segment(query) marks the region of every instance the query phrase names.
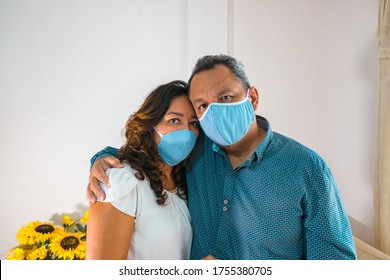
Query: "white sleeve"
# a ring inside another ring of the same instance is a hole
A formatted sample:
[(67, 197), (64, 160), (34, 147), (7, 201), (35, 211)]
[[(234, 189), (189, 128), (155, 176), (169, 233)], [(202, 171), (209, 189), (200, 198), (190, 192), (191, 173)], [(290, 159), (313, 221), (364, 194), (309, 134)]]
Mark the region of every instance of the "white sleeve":
[(100, 185), (106, 195), (106, 199), (102, 202), (106, 202), (110, 203), (119, 210), (127, 215), (135, 217), (137, 213), (138, 196), (137, 187), (138, 179), (134, 175), (129, 167), (125, 166), (127, 167), (121, 168), (115, 168), (109, 169), (105, 172), (108, 175), (111, 187), (108, 187), (101, 182)]

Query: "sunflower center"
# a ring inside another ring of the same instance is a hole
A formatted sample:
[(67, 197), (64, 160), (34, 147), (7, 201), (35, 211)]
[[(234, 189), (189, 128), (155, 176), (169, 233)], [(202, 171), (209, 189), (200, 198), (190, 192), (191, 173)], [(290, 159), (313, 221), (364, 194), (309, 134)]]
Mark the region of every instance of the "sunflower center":
[(44, 224), (37, 226), (35, 229), (36, 232), (44, 234), (51, 233), (54, 231), (54, 227), (52, 225), (48, 224)]
[(79, 243), (79, 239), (73, 236), (66, 236), (60, 243), (60, 245), (63, 249), (68, 250), (77, 248), (80, 242)]

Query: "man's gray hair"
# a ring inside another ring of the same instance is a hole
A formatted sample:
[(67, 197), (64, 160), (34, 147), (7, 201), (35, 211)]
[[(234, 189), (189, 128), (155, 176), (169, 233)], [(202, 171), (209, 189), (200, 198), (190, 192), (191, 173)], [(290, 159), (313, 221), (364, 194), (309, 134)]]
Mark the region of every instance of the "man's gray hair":
[(189, 87), (194, 76), (200, 72), (214, 68), (217, 65), (223, 65), (230, 69), (233, 75), (244, 87), (244, 89), (250, 88), (250, 83), (245, 73), (244, 69), (244, 65), (233, 57), (222, 54), (217, 55), (207, 55), (199, 59), (194, 67), (190, 78), (188, 82)]

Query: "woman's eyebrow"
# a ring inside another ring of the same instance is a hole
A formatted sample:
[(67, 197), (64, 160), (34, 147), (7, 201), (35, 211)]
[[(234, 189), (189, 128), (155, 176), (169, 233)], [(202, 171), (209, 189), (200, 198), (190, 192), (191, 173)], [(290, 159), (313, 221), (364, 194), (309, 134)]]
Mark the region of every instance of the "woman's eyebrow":
[(173, 115), (182, 116), (183, 118), (184, 114), (183, 113), (177, 112), (171, 111), (173, 112), (167, 112), (166, 115)]

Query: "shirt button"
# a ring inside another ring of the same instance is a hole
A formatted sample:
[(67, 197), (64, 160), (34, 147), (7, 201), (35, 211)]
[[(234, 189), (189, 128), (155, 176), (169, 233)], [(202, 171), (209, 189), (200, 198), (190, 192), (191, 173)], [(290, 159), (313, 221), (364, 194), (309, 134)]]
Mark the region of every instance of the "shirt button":
[(223, 207), (223, 211), (227, 211), (229, 209), (226, 207), (227, 206)]
[(224, 200), (224, 203), (225, 205), (228, 204), (228, 200)]

